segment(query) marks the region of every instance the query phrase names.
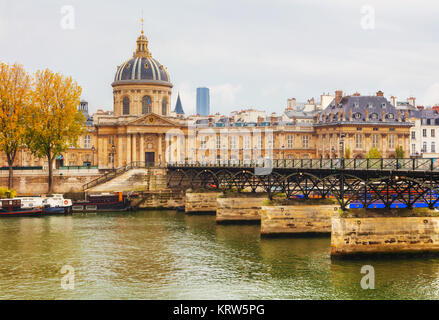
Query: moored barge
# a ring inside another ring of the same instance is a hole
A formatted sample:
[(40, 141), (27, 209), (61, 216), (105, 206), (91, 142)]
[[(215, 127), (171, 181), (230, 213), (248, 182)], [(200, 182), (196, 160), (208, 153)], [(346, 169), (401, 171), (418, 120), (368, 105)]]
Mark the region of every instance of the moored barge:
[(130, 197), (127, 195), (125, 195), (121, 192), (117, 192), (113, 194), (88, 195), (87, 200), (80, 201), (76, 201), (73, 203), (72, 210), (74, 212), (109, 212), (124, 211), (128, 211), (133, 209), (130, 203)]
[(22, 208), (21, 204), (21, 200), (15, 199), (3, 199), (2, 201), (1, 199), (0, 217), (30, 217), (41, 216), (43, 212), (43, 209), (39, 208)]

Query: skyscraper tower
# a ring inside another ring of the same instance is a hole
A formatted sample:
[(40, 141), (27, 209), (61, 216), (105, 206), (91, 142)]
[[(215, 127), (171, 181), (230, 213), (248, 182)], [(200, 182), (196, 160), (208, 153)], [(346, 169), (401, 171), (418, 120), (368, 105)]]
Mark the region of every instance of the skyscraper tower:
[(199, 87), (201, 88), (197, 88), (197, 94), (196, 111), (198, 115), (203, 116), (208, 116), (210, 113), (210, 99), (209, 88), (205, 87)]

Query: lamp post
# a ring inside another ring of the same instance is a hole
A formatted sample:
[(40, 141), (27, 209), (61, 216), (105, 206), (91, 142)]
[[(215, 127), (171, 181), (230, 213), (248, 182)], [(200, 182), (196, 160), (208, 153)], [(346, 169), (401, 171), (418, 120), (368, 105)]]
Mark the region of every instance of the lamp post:
[(114, 168), (115, 164), (115, 160), (116, 148), (114, 144), (113, 143), (111, 147), (112, 161), (112, 167), (114, 172), (115, 166)]

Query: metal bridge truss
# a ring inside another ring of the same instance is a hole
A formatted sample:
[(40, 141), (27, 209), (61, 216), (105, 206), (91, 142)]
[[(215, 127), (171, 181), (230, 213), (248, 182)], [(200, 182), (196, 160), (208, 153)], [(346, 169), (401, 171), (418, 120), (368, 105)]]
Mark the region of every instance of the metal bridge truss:
[(439, 173), (434, 170), (384, 170), (379, 167), (366, 169), (360, 168), (353, 169), (302, 168), (272, 167), (270, 174), (257, 174), (257, 168), (252, 168), (245, 166), (211, 166), (179, 164), (168, 164), (168, 187), (182, 189), (215, 189), (220, 191), (235, 189), (239, 191), (246, 189), (255, 192), (266, 192), (271, 199), (274, 193), (285, 193), (288, 198), (302, 198), (306, 199), (319, 198), (336, 198), (343, 210), (347, 209), (352, 202), (361, 203), (364, 209), (374, 204), (380, 204), (389, 209), (394, 202), (405, 204), (407, 208), (413, 208), (414, 203), (423, 202), (432, 210), (439, 199)]

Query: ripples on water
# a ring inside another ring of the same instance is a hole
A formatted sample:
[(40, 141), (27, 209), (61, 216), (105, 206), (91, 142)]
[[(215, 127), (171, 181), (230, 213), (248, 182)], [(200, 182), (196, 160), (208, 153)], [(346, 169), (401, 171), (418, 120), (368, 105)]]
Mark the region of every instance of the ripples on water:
[[(0, 219), (0, 299), (435, 299), (439, 298), (439, 259), (418, 258), (414, 259), (330, 261), (330, 238), (276, 239), (260, 239), (259, 225), (246, 226), (216, 225), (214, 216), (188, 216), (183, 213), (172, 211), (145, 211), (136, 213), (62, 216), (62, 217)], [(360, 270), (366, 263), (374, 266), (376, 275), (375, 290), (363, 290), (360, 286), (361, 275)], [(75, 268), (75, 290), (62, 290), (60, 283), (62, 275), (60, 271), (63, 265), (70, 265)]]

